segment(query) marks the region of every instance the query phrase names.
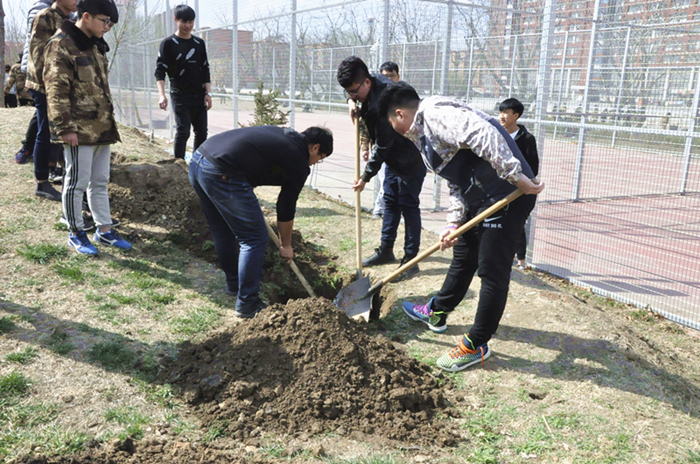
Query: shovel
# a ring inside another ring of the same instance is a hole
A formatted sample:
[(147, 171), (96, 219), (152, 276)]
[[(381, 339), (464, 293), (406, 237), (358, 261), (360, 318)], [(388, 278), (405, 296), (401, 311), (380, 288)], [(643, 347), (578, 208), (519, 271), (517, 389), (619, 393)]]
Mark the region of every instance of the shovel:
[[(385, 284), (390, 282), (403, 273), (440, 249), (441, 241), (433, 245), (365, 291), (363, 286), (357, 281), (343, 288), (335, 298), (334, 303), (350, 317), (359, 315), (368, 320), (372, 305), (372, 298)], [(522, 191), (516, 190), (491, 206), (457, 229), (447, 237), (448, 241), (457, 238), (522, 195)]]
[[(317, 297), (315, 293), (293, 260), (290, 262), (290, 266), (308, 293), (313, 299)], [(267, 220), (265, 222), (268, 229), (269, 235), (270, 237), (278, 248), (281, 246), (280, 241), (276, 234)]]
[[(369, 277), (363, 277), (362, 272), (361, 213), (361, 193), (358, 189), (355, 193), (355, 211), (356, 233), (356, 262), (357, 280), (343, 289), (337, 296), (334, 302), (339, 308), (344, 309), (347, 315), (352, 318), (358, 316), (368, 321), (370, 310), (370, 301), (363, 301), (361, 297), (368, 292), (370, 285), (370, 281)], [(360, 179), (360, 142), (359, 117), (355, 119), (355, 179)]]

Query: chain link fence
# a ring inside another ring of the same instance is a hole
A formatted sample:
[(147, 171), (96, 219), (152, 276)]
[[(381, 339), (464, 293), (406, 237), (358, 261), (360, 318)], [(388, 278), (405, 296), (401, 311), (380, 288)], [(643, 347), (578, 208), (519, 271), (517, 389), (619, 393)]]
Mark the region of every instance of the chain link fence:
[[(375, 72), (386, 59), (398, 62), (402, 79), (414, 86), (423, 97), (435, 94), (452, 95), (495, 116), (501, 100), (514, 96), (526, 105), (522, 121), (537, 138), (545, 187), (529, 225), (528, 263), (618, 300), (654, 310), (679, 323), (700, 329), (700, 162), (697, 127), (700, 90), (700, 24), (688, 0), (674, 2), (558, 1), (495, 0), (478, 5), (444, 0), (391, 0), (322, 2), (289, 0), (248, 3), (198, 0), (193, 6), (198, 11), (199, 34), (207, 43), (215, 105), (209, 113), (209, 134), (238, 127), (251, 119), (253, 94), (261, 80), (266, 88), (280, 91), (292, 126), (302, 130), (309, 125), (325, 125), (334, 131), (337, 149), (332, 158), (312, 171), (309, 186), (353, 202), (353, 132), (343, 94), (335, 79), (338, 63), (350, 54), (362, 57)], [(111, 81), (119, 121), (171, 140), (175, 132), (172, 114), (159, 109), (153, 74), (160, 41), (175, 30), (169, 3), (148, 6), (135, 0), (124, 7), (125, 24), (112, 35)], [(447, 204), (446, 185), (438, 178), (428, 174), (421, 198), (425, 224), (436, 229)], [(363, 206), (373, 203), (372, 190), (364, 191)]]

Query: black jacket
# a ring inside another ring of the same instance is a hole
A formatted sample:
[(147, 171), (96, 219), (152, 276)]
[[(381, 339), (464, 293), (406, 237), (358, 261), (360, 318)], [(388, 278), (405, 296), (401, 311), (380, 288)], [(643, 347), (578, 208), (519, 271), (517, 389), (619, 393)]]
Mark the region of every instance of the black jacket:
[(362, 104), (361, 115), (366, 125), (371, 139), (376, 146), (361, 178), (366, 182), (376, 175), (384, 162), (400, 177), (405, 181), (416, 175), (425, 175), (426, 169), (419, 151), (411, 141), (400, 135), (393, 129), (385, 115), (383, 117), (378, 114), (379, 97), (381, 93), (392, 81), (380, 74), (374, 74), (369, 77), (372, 83), (368, 100)]
[(535, 137), (522, 125), (518, 125), (519, 131), (514, 139), (518, 147), (531, 168), (536, 177), (538, 174), (539, 162), (537, 148), (537, 143)]

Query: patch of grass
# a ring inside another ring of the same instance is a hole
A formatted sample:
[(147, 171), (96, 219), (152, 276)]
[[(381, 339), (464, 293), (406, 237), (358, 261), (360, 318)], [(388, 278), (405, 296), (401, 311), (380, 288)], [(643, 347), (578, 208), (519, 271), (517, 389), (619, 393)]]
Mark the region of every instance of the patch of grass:
[(171, 422), (172, 426), (173, 433), (177, 435), (182, 435), (187, 433), (191, 433), (197, 430), (196, 424), (192, 421), (187, 420), (179, 418), (178, 416), (173, 415), (169, 417), (169, 422)]
[(214, 249), (214, 242), (210, 240), (206, 240), (202, 245), (202, 250), (204, 251), (208, 251)]
[(24, 350), (14, 352), (6, 355), (5, 360), (9, 362), (13, 362), (21, 364), (27, 364), (33, 361), (39, 354), (35, 348), (30, 346), (25, 348)]
[(8, 333), (16, 329), (17, 328), (16, 324), (14, 324), (9, 316), (3, 316), (0, 320), (0, 334), (4, 333)]
[(108, 303), (103, 303), (97, 306), (94, 310), (98, 313), (98, 317), (102, 320), (108, 321), (110, 322), (114, 322), (117, 316), (117, 311), (115, 310), (119, 307), (116, 304), (107, 302)]
[(15, 397), (24, 395), (27, 392), (31, 385), (31, 381), (19, 372), (14, 371), (9, 374), (0, 377), (0, 396), (11, 397)]
[(82, 266), (78, 264), (61, 263), (57, 263), (53, 265), (53, 270), (61, 277), (72, 282), (81, 282), (85, 280), (86, 274), (82, 271)]
[(143, 426), (149, 424), (149, 418), (139, 413), (135, 407), (122, 406), (107, 410), (105, 414), (105, 419), (109, 422), (115, 422), (125, 427), (126, 435), (119, 434), (121, 439), (132, 437), (136, 439), (142, 438), (145, 433)]
[(67, 256), (68, 252), (67, 248), (62, 245), (56, 245), (48, 243), (40, 243), (34, 245), (24, 244), (19, 247), (17, 251), (18, 254), (29, 260), (39, 264), (45, 264), (52, 260)]
[(696, 464), (700, 463), (700, 451), (696, 451), (692, 450), (688, 450), (687, 460), (689, 463)]
[(395, 454), (370, 454), (372, 455), (349, 458), (332, 458), (324, 460), (329, 464), (403, 464), (405, 461)]
[[(213, 441), (219, 438), (225, 437), (229, 425), (228, 421), (218, 421), (208, 427), (207, 431), (203, 434), (202, 439), (203, 442), (208, 443)], [(265, 448), (261, 448), (261, 452), (265, 455)], [(282, 457), (281, 453), (279, 456), (273, 456), (277, 458)]]
[(132, 367), (135, 360), (135, 356), (133, 352), (118, 342), (102, 342), (94, 344), (87, 353), (90, 360), (98, 363), (109, 369), (118, 370), (126, 370)]
[(347, 252), (351, 250), (355, 250), (356, 242), (353, 238), (341, 237), (338, 243), (339, 249), (342, 252)]
[(173, 319), (170, 324), (172, 332), (188, 335), (202, 334), (212, 328), (221, 317), (221, 313), (216, 309), (209, 307), (203, 307), (188, 311), (186, 316)]
[(47, 344), (48, 348), (53, 352), (60, 355), (65, 355), (74, 350), (77, 347), (69, 341), (69, 335), (65, 332), (57, 328), (49, 338), (49, 340)]
[(139, 390), (145, 393), (148, 400), (165, 407), (172, 410), (175, 406), (175, 404), (172, 400), (174, 393), (172, 386), (169, 384), (159, 385), (155, 385), (144, 380), (135, 378), (130, 381), (132, 384), (136, 385)]
[(14, 427), (30, 428), (51, 422), (60, 414), (60, 406), (55, 404), (12, 404), (0, 401), (0, 425), (11, 423)]
[(68, 226), (59, 221), (60, 222), (55, 222), (53, 225), (53, 230), (63, 232), (67, 232), (69, 231)]
[(100, 294), (92, 292), (89, 292), (85, 294), (85, 298), (87, 301), (96, 302), (100, 302), (104, 300), (105, 296), (102, 294)]
[(188, 243), (188, 237), (185, 233), (177, 231), (171, 231), (166, 234), (165, 240), (177, 245), (184, 245)]
[(134, 296), (125, 295), (116, 293), (110, 293), (108, 296), (114, 300), (121, 304), (129, 305), (130, 304), (134, 304), (137, 300), (138, 299)]
[(173, 303), (177, 298), (173, 295), (168, 293), (166, 294), (153, 291), (148, 291), (143, 294), (148, 300), (152, 301), (161, 305), (167, 305)]
[(133, 271), (127, 274), (127, 279), (136, 287), (142, 289), (147, 289), (155, 287), (160, 287), (166, 284), (161, 279), (152, 277), (149, 274), (138, 271)]

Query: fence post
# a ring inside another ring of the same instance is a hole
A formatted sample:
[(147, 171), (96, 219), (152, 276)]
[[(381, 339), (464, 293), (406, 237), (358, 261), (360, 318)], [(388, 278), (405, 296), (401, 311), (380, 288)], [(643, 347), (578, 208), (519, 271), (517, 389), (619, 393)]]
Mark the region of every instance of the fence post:
[(692, 150), (692, 146), (694, 135), (694, 131), (698, 115), (698, 108), (700, 100), (700, 67), (696, 75), (696, 85), (691, 112), (691, 116), (688, 129), (688, 135), (686, 139), (684, 151), (684, 159), (680, 189), (680, 193), (685, 193), (686, 189)]
[(329, 72), (329, 79), (328, 102), (329, 104), (328, 109), (328, 113), (331, 114), (332, 108), (331, 104), (332, 102), (332, 98), (333, 76), (333, 48), (330, 48)]
[(435, 82), (437, 65), (438, 47), (439, 41), (437, 40), (435, 41), (434, 54), (434, 58), (432, 72), (431, 91), (431, 95), (435, 95)]
[(296, 29), (297, 25), (296, 20), (297, 0), (292, 0), (291, 28), (290, 41), (290, 61), (289, 76), (290, 80), (289, 99), (290, 108), (289, 121), (289, 127), (293, 129), (295, 128), (295, 106), (296, 76), (296, 54), (297, 50), (296, 35)]
[(624, 86), (624, 81), (626, 76), (626, 72), (630, 39), (631, 27), (628, 26), (627, 30), (625, 48), (623, 59), (620, 82), (617, 99), (614, 122), (614, 128), (612, 136), (611, 147), (615, 147), (617, 131), (616, 130), (618, 123), (618, 117), (620, 110), (622, 94)]
[(239, 68), (238, 64), (239, 58), (238, 23), (238, 0), (233, 0), (232, 5), (233, 24), (232, 25), (232, 101), (233, 123), (234, 129), (239, 127)]
[(512, 58), (511, 61), (511, 67), (509, 81), (509, 85), (508, 98), (511, 98), (514, 84), (515, 66), (516, 61), (517, 57), (518, 36), (517, 34), (514, 38)]
[(131, 98), (131, 114), (130, 123), (132, 127), (136, 127), (136, 105), (135, 96), (134, 73), (134, 54), (132, 50), (129, 50), (129, 79)]
[[(385, 62), (388, 58), (389, 24), (390, 4), (390, 0), (384, 0), (383, 11), (382, 41), (380, 53), (381, 57), (379, 61), (379, 65)], [(403, 67), (401, 71), (403, 72)]]
[(197, 32), (201, 34), (200, 29), (200, 15), (199, 4), (199, 0), (195, 0), (194, 3), (194, 9), (196, 14), (195, 19), (195, 28)]
[(144, 96), (146, 101), (148, 114), (148, 121), (149, 136), (152, 137), (154, 129), (153, 124), (152, 112), (151, 99), (151, 89), (149, 73), (149, 68), (150, 62), (148, 50), (148, 43), (145, 43), (144, 46), (143, 61), (144, 59)]
[[(550, 95), (551, 67), (551, 60), (553, 48), (554, 31), (556, 19), (557, 0), (545, 0), (543, 12), (540, 51), (539, 57), (538, 72), (537, 92), (535, 104), (536, 135), (537, 139), (538, 153), (544, 153), (546, 140), (546, 126), (544, 118), (547, 113), (548, 100)], [(526, 224), (528, 244), (527, 249), (530, 250), (530, 259), (532, 262), (532, 252), (534, 244), (535, 226), (537, 220), (536, 209), (534, 213)]]
[(276, 47), (273, 41), (272, 56), (272, 81), (271, 90), (274, 91), (276, 83), (275, 74), (276, 76)]
[(448, 78), (450, 57), (452, 26), (452, 21), (454, 8), (454, 4), (452, 0), (448, 0), (447, 7), (447, 12), (445, 26), (445, 36), (443, 45), (440, 84), (440, 89), (439, 91), (441, 95), (445, 95), (448, 85)]
[(474, 40), (475, 39), (473, 35), (470, 39), (470, 50), (469, 65), (468, 78), (467, 87), (466, 100), (469, 104), (471, 97), (471, 88), (473, 69)]
[(575, 178), (574, 183), (573, 200), (579, 200), (581, 183), (581, 174), (583, 159), (585, 140), (585, 130), (584, 125), (586, 122), (586, 117), (588, 110), (588, 98), (592, 71), (594, 63), (596, 36), (598, 25), (600, 5), (600, 0), (595, 0), (593, 19), (590, 38), (587, 69), (583, 99), (581, 107), (582, 113), (580, 117), (580, 123), (575, 170), (574, 174)]
[(406, 42), (404, 42), (402, 48), (402, 53), (401, 66), (400, 73), (404, 75), (405, 77), (406, 73), (405, 64), (406, 46)]
[[(563, 93), (565, 65), (567, 54), (569, 34), (568, 29), (565, 34), (562, 58), (560, 69), (560, 79), (558, 96), (557, 109), (557, 113), (555, 117), (555, 122), (559, 122), (559, 113), (561, 113), (562, 93)], [(553, 140), (556, 140), (558, 128), (558, 124), (555, 123), (554, 129)]]

